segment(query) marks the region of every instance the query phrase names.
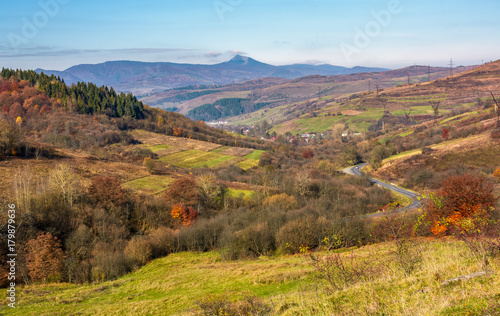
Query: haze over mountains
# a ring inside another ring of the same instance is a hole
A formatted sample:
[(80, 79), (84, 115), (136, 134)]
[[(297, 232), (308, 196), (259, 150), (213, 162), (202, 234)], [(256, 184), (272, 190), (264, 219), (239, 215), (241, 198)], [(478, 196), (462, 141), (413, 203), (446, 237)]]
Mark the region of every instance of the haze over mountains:
[(289, 79), (294, 79), (311, 75), (320, 75), (327, 76), (369, 72), (379, 72), (389, 70), (384, 68), (368, 67), (359, 66), (350, 68), (325, 64), (318, 65), (298, 64), (279, 66), (270, 65), (238, 54), (228, 61), (214, 65), (184, 64), (165, 62), (111, 61), (99, 64), (83, 64), (74, 66), (62, 71), (38, 69), (35, 71), (59, 76), (68, 84), (79, 82), (92, 82), (98, 85), (112, 86), (116, 90), (120, 92), (131, 92), (137, 95), (142, 95), (174, 88), (198, 85), (217, 85), (233, 83), (267, 77), (273, 77)]

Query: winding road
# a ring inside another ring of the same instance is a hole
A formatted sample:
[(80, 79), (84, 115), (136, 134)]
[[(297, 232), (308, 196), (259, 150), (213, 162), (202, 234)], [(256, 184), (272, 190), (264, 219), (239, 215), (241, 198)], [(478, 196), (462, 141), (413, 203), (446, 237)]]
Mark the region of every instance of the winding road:
[[(394, 211), (377, 213), (368, 215), (366, 216), (370, 217), (374, 217), (381, 216), (393, 213), (400, 212), (420, 207), (422, 204), (418, 197), (419, 196), (417, 193), (407, 190), (401, 188), (391, 184), (388, 184), (379, 180), (373, 178), (369, 178), (370, 182), (374, 184), (379, 185), (390, 190), (403, 195), (413, 200), (409, 205), (408, 205)], [(356, 176), (365, 176), (361, 169), (367, 165), (367, 163), (363, 163), (358, 165), (341, 170), (345, 173)]]

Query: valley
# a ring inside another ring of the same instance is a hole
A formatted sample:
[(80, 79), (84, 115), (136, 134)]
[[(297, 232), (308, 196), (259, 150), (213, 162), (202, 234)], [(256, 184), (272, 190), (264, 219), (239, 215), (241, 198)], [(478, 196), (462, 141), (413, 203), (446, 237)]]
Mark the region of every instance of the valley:
[[(169, 100), (186, 98), (184, 112), (193, 114), (197, 102), (211, 102), (211, 110), (235, 114), (233, 106), (245, 111), (260, 103), (261, 109), (225, 118), (224, 130), (214, 128), (200, 119), (193, 121), (181, 114), (152, 107), (134, 97), (90, 84), (67, 86), (55, 77), (4, 69), (0, 97), (3, 112), (1, 120), (1, 198), (17, 205), (23, 226), (19, 228), (19, 244), (42, 243), (36, 248), (20, 248), (19, 268), (26, 285), (19, 286), (17, 309), (8, 314), (57, 314), (78, 313), (86, 315), (137, 314), (200, 315), (214, 308), (232, 315), (248, 309), (254, 314), (368, 314), (385, 313), (393, 315), (420, 314), (450, 315), (496, 311), (497, 278), (488, 274), (498, 269), (498, 198), (500, 193), (498, 157), (500, 153), (495, 96), (500, 90), (499, 61), (465, 69), (455, 75), (432, 80), (394, 86), (394, 76), (383, 72), (332, 77), (311, 76), (298, 79), (262, 79), (208, 89), (170, 90)], [(482, 201), (489, 211), (477, 224), (474, 217), (464, 217), (462, 222), (480, 226), (484, 233), (467, 232), (454, 236), (455, 217), (433, 218), (433, 196), (446, 193), (446, 183), (462, 195), (461, 181), (469, 181), (486, 192)], [(31, 261), (48, 235), (53, 240), (50, 245), (65, 255), (52, 255), (41, 261)], [(485, 277), (444, 286), (446, 279), (485, 270)], [(379, 90), (357, 90), (378, 76)], [(43, 274), (33, 266), (49, 263), (57, 269)], [(472, 242), (491, 242), (479, 255)], [(406, 209), (414, 192), (420, 192), (422, 199)], [(355, 175), (345, 175), (340, 170), (358, 164)], [(330, 94), (336, 82), (346, 85), (338, 94)], [(406, 189), (391, 193), (386, 182)], [(391, 296), (400, 295), (403, 300), (395, 302)], [(424, 68), (407, 68), (422, 73)], [(206, 287), (196, 287), (202, 279)], [(9, 297), (3, 296), (4, 309)], [(405, 71), (393, 71), (396, 77)]]

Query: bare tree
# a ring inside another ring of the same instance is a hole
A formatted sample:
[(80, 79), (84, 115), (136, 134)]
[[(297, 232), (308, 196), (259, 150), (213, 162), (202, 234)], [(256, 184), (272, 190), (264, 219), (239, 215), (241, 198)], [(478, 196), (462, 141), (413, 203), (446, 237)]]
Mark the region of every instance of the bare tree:
[(440, 101), (431, 101), (430, 103), (434, 111), (434, 115), (436, 119), (439, 115), (439, 111)]
[(408, 112), (405, 110), (403, 110), (403, 111), (405, 115), (405, 124), (408, 124), (410, 121), (410, 116), (412, 109), (410, 108)]
[(493, 93), (490, 90), (490, 94), (492, 95), (493, 100), (495, 104), (495, 113), (497, 117), (497, 122), (496, 127), (499, 128), (500, 128), (500, 118), (499, 105)]

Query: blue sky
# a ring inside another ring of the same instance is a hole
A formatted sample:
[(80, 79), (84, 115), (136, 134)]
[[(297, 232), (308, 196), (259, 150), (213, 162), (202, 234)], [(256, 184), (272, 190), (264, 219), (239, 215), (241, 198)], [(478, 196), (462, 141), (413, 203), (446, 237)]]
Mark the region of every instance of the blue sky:
[(395, 68), (416, 64), (446, 65), (451, 57), (457, 65), (475, 64), (500, 58), (500, 0), (463, 1), (459, 0), (216, 0), (186, 0), (182, 1), (156, 0), (129, 1), (125, 0), (42, 0), (38, 1), (0, 1), (0, 67), (27, 68), (40, 68), (62, 70), (76, 64), (104, 62), (110, 60), (168, 61), (173, 62), (213, 64), (227, 60), (238, 52), (264, 62), (277, 65), (296, 63), (326, 63), (344, 66), (377, 66)]

